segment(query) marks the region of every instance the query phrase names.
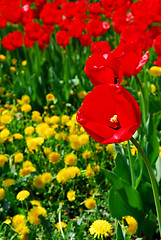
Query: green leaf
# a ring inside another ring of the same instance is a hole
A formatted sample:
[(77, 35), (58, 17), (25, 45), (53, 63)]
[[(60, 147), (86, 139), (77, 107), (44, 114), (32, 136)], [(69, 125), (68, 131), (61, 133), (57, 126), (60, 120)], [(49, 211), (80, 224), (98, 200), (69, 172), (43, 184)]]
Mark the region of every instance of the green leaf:
[(125, 232), (119, 223), (117, 225), (117, 236), (116, 240), (125, 240)]
[(147, 158), (148, 156), (149, 161), (151, 164), (152, 166), (155, 163), (158, 157), (159, 153), (159, 144), (158, 140), (155, 126), (153, 120), (152, 115), (149, 115), (149, 116), (148, 120), (146, 124), (147, 136), (146, 152)]
[(114, 169), (114, 172), (122, 179), (126, 181), (130, 184), (131, 184), (131, 179), (130, 168), (126, 157), (119, 152), (118, 153), (115, 160), (116, 166)]
[(151, 212), (150, 213), (146, 218), (143, 224), (143, 231), (146, 238), (146, 240), (149, 240), (154, 239), (154, 235), (156, 231), (157, 225), (157, 220), (155, 215)]
[(111, 189), (110, 188), (109, 199), (109, 206), (112, 216), (121, 219), (122, 217), (123, 216), (130, 215), (137, 219), (137, 220), (144, 215), (142, 199), (141, 198), (139, 192), (129, 185), (129, 184), (114, 173), (106, 170), (103, 170), (103, 171), (105, 175), (112, 184), (113, 185)]

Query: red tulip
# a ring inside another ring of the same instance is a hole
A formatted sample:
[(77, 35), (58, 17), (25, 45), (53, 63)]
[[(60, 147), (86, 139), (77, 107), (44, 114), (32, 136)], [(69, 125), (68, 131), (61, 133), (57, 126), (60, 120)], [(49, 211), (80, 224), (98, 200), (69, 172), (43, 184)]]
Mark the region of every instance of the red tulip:
[(79, 124), (82, 125), (85, 130), (93, 139), (102, 144), (119, 143), (130, 139), (141, 124), (141, 114), (139, 106), (134, 98), (126, 89), (119, 85), (115, 84), (102, 84), (97, 86), (89, 93), (87, 95), (84, 100), (82, 105), (79, 109), (76, 118)]

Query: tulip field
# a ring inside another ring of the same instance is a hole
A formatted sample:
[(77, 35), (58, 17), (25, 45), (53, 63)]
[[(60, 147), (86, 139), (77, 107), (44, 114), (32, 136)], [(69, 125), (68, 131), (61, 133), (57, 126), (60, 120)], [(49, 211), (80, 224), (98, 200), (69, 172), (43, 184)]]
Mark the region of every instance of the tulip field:
[(0, 0), (0, 240), (90, 240), (94, 239), (111, 240), (161, 240), (161, 0), (155, 0), (6, 0)]

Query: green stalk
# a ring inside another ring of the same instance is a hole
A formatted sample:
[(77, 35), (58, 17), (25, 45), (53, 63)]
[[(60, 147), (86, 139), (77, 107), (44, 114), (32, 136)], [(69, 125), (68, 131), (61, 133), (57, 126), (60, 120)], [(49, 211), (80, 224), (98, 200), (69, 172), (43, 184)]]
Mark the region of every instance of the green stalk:
[(156, 182), (154, 174), (151, 166), (147, 157), (145, 153), (138, 143), (137, 142), (132, 136), (130, 140), (132, 141), (132, 142), (136, 147), (140, 153), (143, 159), (148, 171), (150, 179), (153, 192), (153, 193), (155, 204), (158, 219), (160, 235), (161, 237), (161, 206), (160, 204), (158, 191)]
[(128, 149), (129, 160), (131, 175), (132, 187), (136, 188), (135, 187), (135, 176), (133, 164), (133, 161), (130, 148), (130, 143), (128, 139), (127, 145)]
[(135, 78), (137, 82), (137, 84), (138, 84), (142, 94), (143, 102), (143, 117), (144, 125), (146, 123), (147, 113), (147, 107), (145, 93), (142, 85), (140, 81), (140, 80), (136, 74)]

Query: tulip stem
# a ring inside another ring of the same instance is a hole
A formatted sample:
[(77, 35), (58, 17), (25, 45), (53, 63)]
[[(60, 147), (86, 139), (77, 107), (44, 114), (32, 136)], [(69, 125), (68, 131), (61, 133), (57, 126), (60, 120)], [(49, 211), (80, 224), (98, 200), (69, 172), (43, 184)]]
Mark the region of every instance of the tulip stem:
[(142, 94), (143, 102), (143, 116), (144, 124), (146, 122), (147, 112), (147, 106), (146, 102), (145, 93), (142, 85), (138, 76), (136, 74), (135, 78), (137, 82), (137, 83), (139, 86)]
[(132, 142), (136, 147), (140, 153), (143, 159), (148, 171), (150, 179), (153, 192), (153, 193), (155, 204), (158, 219), (160, 235), (161, 237), (161, 207), (160, 203), (159, 198), (158, 190), (155, 177), (151, 166), (147, 157), (145, 153), (138, 143), (137, 142), (132, 136), (130, 140), (132, 141)]

